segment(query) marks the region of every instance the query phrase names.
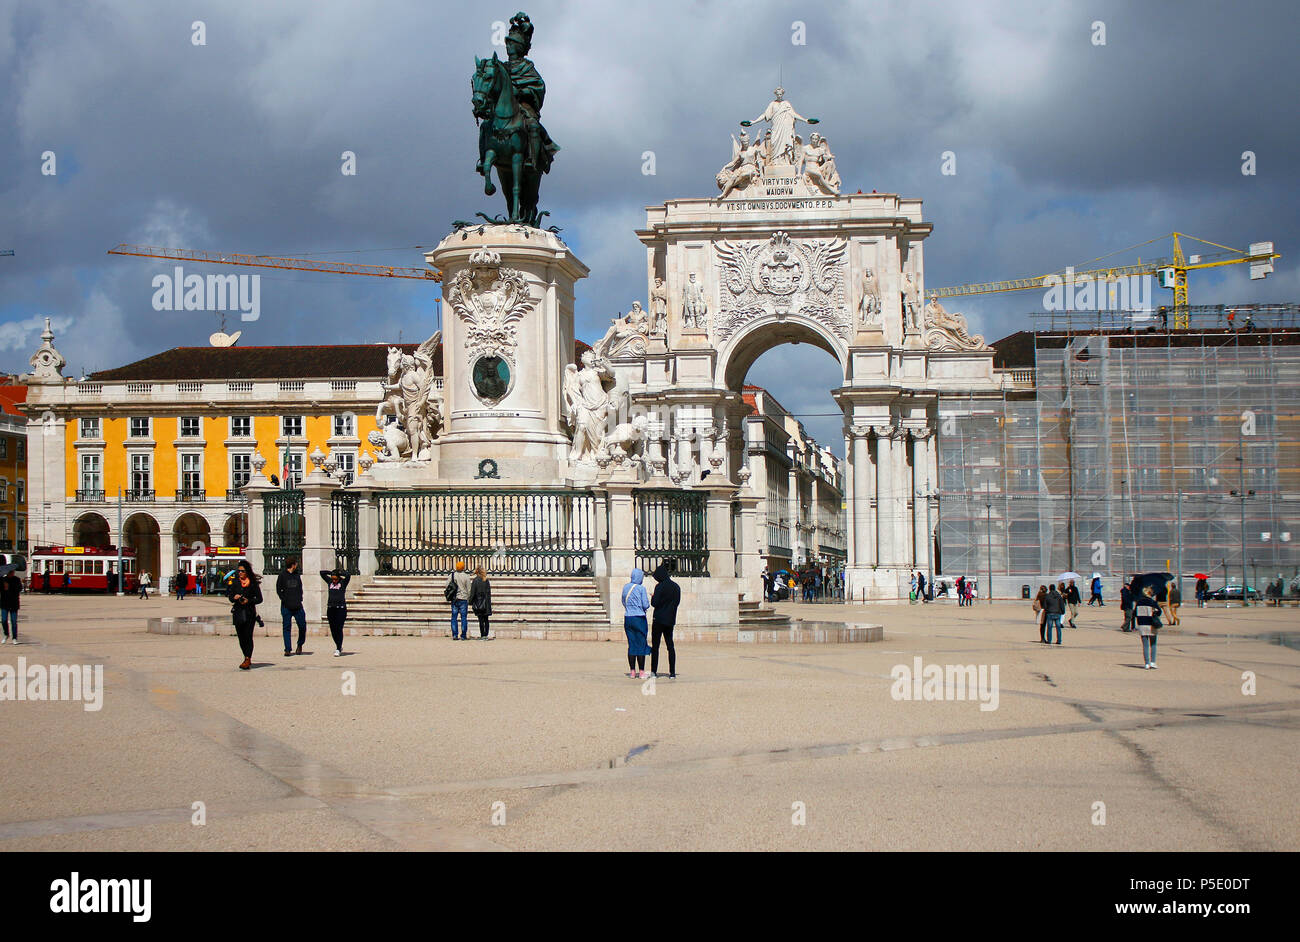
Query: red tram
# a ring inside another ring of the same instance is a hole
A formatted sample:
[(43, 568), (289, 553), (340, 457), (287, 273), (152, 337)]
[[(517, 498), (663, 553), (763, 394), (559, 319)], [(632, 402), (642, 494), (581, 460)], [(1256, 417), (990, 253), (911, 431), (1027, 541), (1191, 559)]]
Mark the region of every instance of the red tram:
[[(109, 591), (109, 577), (117, 572), (119, 550), (115, 547), (49, 546), (35, 548), (29, 557), (30, 591), (78, 591), (103, 593)], [(121, 549), (121, 564), (125, 575), (122, 592), (138, 592), (135, 549)]]

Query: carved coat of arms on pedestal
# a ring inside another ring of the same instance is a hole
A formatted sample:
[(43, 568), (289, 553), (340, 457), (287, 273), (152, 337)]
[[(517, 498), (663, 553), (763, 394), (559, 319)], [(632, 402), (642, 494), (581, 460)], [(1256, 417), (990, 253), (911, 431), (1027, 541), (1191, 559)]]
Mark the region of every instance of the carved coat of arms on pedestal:
[(467, 327), (465, 347), (472, 364), (482, 358), (497, 357), (506, 360), (512, 372), (515, 365), (516, 332), (519, 321), (534, 310), (535, 302), (530, 296), (527, 281), (519, 270), (501, 266), (500, 253), (481, 248), (470, 256), (468, 267), (458, 272), (444, 291), (446, 299)]
[(765, 314), (782, 319), (791, 314), (797, 314), (819, 322), (841, 338), (848, 341), (852, 326), (845, 295), (845, 259), (847, 244), (843, 239), (792, 241), (785, 232), (777, 231), (767, 242), (747, 243), (718, 242), (714, 245), (718, 260), (720, 291), (720, 307), (716, 322), (717, 340), (724, 341), (751, 320)]

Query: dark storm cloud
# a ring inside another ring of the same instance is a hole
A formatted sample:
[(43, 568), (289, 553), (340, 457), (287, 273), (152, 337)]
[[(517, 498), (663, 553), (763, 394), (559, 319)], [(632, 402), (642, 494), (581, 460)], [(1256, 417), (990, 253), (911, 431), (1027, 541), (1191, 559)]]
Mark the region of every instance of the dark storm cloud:
[[(1271, 238), (1285, 254), (1296, 244), (1294, 172), (1300, 153), (1292, 112), (1300, 83), (1290, 62), (1296, 21), (1292, 3), (1025, 2), (1007, 3), (525, 3), (537, 28), (533, 56), (548, 84), (544, 121), (563, 149), (543, 187), (543, 206), (593, 273), (579, 288), (579, 334), (591, 337), (644, 291), (645, 253), (634, 234), (648, 205), (676, 196), (708, 196), (738, 121), (761, 112), (778, 78), (801, 113), (820, 117), (846, 186), (921, 197), (936, 230), (926, 246), (926, 283), (933, 286), (1049, 272), (1176, 229), (1233, 245)], [(0, 6), (0, 246), (18, 253), (0, 261), (0, 366), (23, 369), (46, 313), (65, 325), (58, 342), (75, 369), (106, 368), (175, 344), (204, 343), (215, 317), (152, 311), (150, 277), (170, 266), (103, 254), (120, 241), (418, 266), (419, 250), (330, 255), (326, 252), (436, 244), (454, 220), (502, 207), (482, 195), (468, 98), (473, 55), (490, 55), (492, 26), (518, 8), (428, 2), (10, 3)], [(250, 343), (362, 342), (421, 337), (433, 330), (432, 287), (285, 272), (263, 274), (262, 319), (238, 326)], [(1192, 277), (1192, 301), (1297, 299), (1300, 285), (1288, 256), (1268, 282), (1249, 282), (1241, 270)], [(768, 369), (771, 353), (755, 369), (793, 411), (832, 412), (818, 352), (790, 353), (799, 370)], [(1020, 327), (1042, 299), (1022, 293), (964, 301), (973, 327), (993, 339)], [(40, 176), (40, 154), (56, 152), (59, 175)], [(1240, 175), (1243, 150), (1257, 153), (1258, 176)], [(357, 176), (338, 172), (345, 149), (357, 153)], [(205, 21), (207, 46), (191, 45), (192, 21)], [(941, 154), (956, 153), (957, 175), (940, 174)], [(837, 420), (814, 427), (819, 439), (835, 441)], [(791, 44), (794, 20), (805, 23), (807, 45)], [(1097, 20), (1106, 24), (1106, 46), (1090, 42)], [(656, 174), (642, 175), (644, 152), (653, 151)]]

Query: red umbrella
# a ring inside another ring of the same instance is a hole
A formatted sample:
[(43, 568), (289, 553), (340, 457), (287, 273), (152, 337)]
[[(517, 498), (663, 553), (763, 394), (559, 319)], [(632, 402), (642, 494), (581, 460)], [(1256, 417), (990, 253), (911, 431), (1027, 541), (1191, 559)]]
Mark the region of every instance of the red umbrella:
[(1195, 579), (1207, 579), (1210, 577), (1206, 574), (1202, 573), (1197, 573), (1192, 577)]

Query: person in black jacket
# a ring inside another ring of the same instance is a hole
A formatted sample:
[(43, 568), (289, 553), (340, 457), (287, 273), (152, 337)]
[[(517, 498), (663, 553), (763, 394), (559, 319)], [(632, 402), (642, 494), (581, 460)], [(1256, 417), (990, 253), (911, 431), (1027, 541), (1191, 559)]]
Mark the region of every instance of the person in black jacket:
[(1058, 591), (1058, 587), (1054, 584), (1049, 589), (1044, 603), (1044, 607), (1047, 614), (1046, 625), (1046, 633), (1047, 643), (1051, 643), (1052, 630), (1055, 626), (1056, 634), (1055, 645), (1061, 645), (1062, 617), (1065, 611), (1065, 600), (1062, 594)]
[(296, 619), (298, 626), (297, 654), (302, 655), (306, 632), (306, 615), (303, 606), (303, 588), (298, 558), (291, 558), (276, 580), (276, 592), (280, 602), (284, 648), (284, 656), (291, 656), (292, 621)]
[(651, 600), (651, 605), (653, 610), (652, 633), (651, 673), (658, 678), (659, 643), (662, 636), (666, 644), (669, 662), (669, 678), (676, 679), (675, 658), (675, 650), (673, 638), (677, 609), (680, 603), (681, 593), (679, 585), (670, 578), (675, 568), (674, 562), (670, 560), (661, 564), (653, 573), (656, 584)]
[(490, 583), (484, 567), (480, 565), (475, 569), (475, 577), (471, 584), (469, 594), (469, 607), (473, 610), (479, 621), (480, 640), (488, 640), (490, 628), (489, 620), (492, 612), (491, 605), (491, 592)]
[(13, 644), (18, 644), (18, 631), (17, 626), (20, 598), (23, 588), (21, 579), (11, 570), (0, 581), (0, 616), (3, 620), (4, 638), (0, 643), (7, 641)]
[(1077, 615), (1078, 607), (1081, 601), (1080, 592), (1074, 580), (1070, 580), (1066, 588), (1065, 597), (1069, 615), (1068, 624), (1071, 629), (1078, 628), (1075, 622)]
[(328, 595), (326, 613), (331, 633), (336, 649), (333, 656), (338, 657), (343, 655), (342, 649), (343, 629), (347, 614), (346, 603), (346, 592), (351, 575), (337, 568), (333, 571), (320, 571), (320, 575), (328, 587)]
[(236, 576), (231, 582), (227, 591), (227, 595), (232, 604), (232, 618), (245, 660), (239, 665), (239, 669), (248, 671), (251, 667), (251, 657), (254, 649), (253, 638), (253, 630), (257, 617), (256, 606), (263, 601), (258, 578), (247, 560), (241, 560), (238, 565)]

